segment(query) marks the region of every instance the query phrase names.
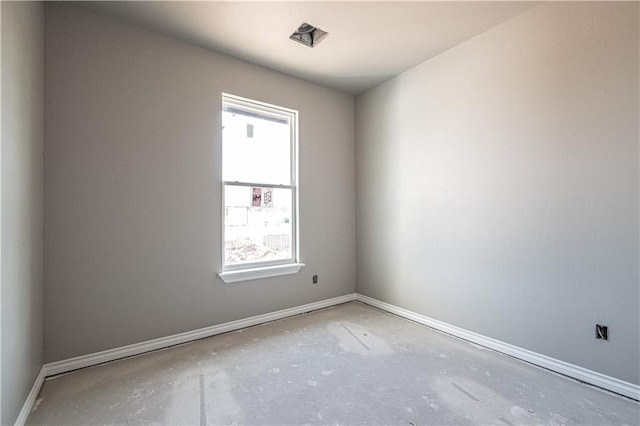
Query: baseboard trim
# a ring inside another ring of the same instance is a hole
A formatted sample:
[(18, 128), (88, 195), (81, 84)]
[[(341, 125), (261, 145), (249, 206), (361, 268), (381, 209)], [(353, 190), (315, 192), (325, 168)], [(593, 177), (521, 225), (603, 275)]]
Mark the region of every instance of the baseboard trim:
[(369, 305), (456, 337), (510, 356), (583, 382), (615, 393), (636, 400), (640, 401), (640, 386), (550, 357), (460, 328), (399, 307), (361, 294), (356, 294), (356, 300)]
[(37, 397), (43, 384), (46, 377), (46, 374), (44, 366), (42, 366), (39, 371), (32, 387), (15, 422), (15, 426), (21, 426), (25, 425), (29, 415), (36, 403)]
[(320, 301), (274, 312), (255, 316), (173, 335), (81, 356), (44, 365), (47, 377), (111, 361), (177, 345), (212, 336), (249, 327), (332, 306), (355, 300), (355, 293)]
[(121, 347), (50, 363), (44, 364), (41, 369), (15, 423), (20, 426), (24, 425), (28, 417), (35, 405), (37, 396), (46, 378), (52, 376), (69, 372), (75, 370), (88, 367), (161, 349), (228, 332), (234, 331), (269, 322), (345, 303), (355, 300), (357, 295), (353, 293), (299, 306), (238, 320), (151, 340)]

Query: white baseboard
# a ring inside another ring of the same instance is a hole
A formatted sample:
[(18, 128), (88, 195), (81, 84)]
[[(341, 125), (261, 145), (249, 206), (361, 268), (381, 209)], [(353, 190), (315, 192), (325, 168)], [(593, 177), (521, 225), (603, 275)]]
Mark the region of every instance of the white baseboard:
[(37, 396), (46, 377), (55, 375), (103, 363), (181, 344), (204, 338), (253, 326), (337, 305), (355, 300), (357, 294), (350, 294), (282, 310), (252, 317), (164, 337), (95, 353), (76, 357), (43, 365), (17, 419), (15, 424), (21, 426), (25, 423), (35, 404)]
[(356, 294), (356, 300), (369, 305), (410, 320), (473, 343), (530, 363), (561, 374), (635, 400), (640, 400), (640, 386), (578, 366), (543, 355), (451, 325), (446, 323), (360, 294)]
[(47, 377), (86, 367), (91, 366), (172, 346), (236, 330), (324, 308), (355, 300), (356, 296), (354, 293), (300, 306), (238, 320), (156, 339), (68, 359), (47, 364), (44, 366)]
[(15, 422), (15, 426), (23, 426), (26, 422), (30, 413), (35, 405), (37, 397), (43, 384), (46, 377), (45, 369), (43, 365), (40, 369), (29, 394), (28, 395), (24, 404)]

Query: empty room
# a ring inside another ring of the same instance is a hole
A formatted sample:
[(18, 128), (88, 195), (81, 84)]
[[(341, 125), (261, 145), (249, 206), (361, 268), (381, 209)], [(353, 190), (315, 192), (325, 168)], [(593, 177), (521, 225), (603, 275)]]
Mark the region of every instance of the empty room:
[(1, 1), (0, 292), (0, 421), (2, 425), (176, 424), (278, 424), (493, 425), (547, 424), (640, 425), (640, 2), (327, 1), (180, 1), (82, 2)]

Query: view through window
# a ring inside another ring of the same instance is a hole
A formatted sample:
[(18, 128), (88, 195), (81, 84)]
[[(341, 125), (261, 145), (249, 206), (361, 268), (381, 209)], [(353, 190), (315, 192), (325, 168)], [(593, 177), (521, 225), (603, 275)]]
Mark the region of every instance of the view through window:
[(224, 204), (224, 269), (228, 270), (291, 263), (296, 262), (296, 139), (297, 112), (224, 94), (222, 112)]

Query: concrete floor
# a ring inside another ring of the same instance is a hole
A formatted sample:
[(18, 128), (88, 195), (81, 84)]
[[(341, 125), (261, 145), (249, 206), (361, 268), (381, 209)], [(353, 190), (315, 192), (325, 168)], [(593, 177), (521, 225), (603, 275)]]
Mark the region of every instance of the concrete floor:
[(640, 404), (573, 381), (489, 350), (478, 347), (356, 302), (331, 308), (214, 337), (156, 352), (81, 370), (49, 379), (44, 384), (27, 424), (85, 425), (100, 424), (390, 424), (396, 425), (543, 424), (640, 425)]

